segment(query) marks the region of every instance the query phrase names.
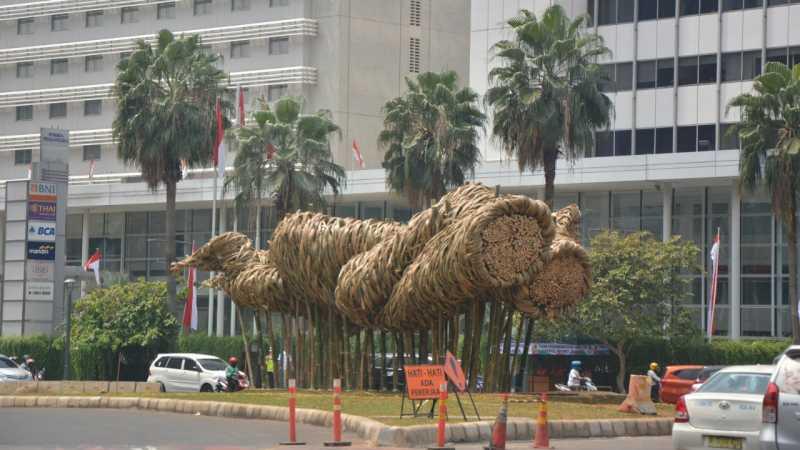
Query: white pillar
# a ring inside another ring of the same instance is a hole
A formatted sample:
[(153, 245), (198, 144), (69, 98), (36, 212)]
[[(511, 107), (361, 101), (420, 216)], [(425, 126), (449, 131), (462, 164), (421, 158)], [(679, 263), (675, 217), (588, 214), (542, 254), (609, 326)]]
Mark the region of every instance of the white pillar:
[[(82, 232), (81, 255), (81, 264), (84, 264), (88, 260), (89, 256), (89, 221), (90, 215), (88, 210), (83, 213), (82, 222)], [(82, 298), (86, 295), (87, 283), (86, 281), (81, 281), (80, 286), (80, 294)]]
[[(219, 337), (224, 336), (224, 316), (225, 298), (224, 293), (221, 289), (216, 292), (216, 335)], [(223, 200), (220, 207), (220, 221), (219, 228), (220, 232), (226, 229), (226, 207)]]
[(665, 242), (669, 240), (672, 236), (672, 217), (673, 195), (673, 188), (671, 184), (666, 183), (661, 186), (662, 200), (662, 240)]
[(740, 272), (740, 238), (741, 200), (737, 186), (733, 184), (731, 190), (730, 241), (729, 291), (730, 317), (730, 338), (735, 339), (740, 338), (741, 330), (740, 311), (741, 313), (740, 288), (741, 279)]

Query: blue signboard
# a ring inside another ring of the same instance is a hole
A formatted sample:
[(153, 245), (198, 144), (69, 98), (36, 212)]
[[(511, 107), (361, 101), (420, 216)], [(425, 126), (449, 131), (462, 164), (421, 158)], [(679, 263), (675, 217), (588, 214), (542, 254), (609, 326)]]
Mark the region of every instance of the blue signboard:
[(27, 244), (27, 258), (30, 260), (48, 260), (50, 261), (55, 260), (55, 243), (51, 242), (29, 242)]
[(52, 221), (56, 221), (56, 202), (38, 201), (29, 201), (28, 206), (28, 220)]

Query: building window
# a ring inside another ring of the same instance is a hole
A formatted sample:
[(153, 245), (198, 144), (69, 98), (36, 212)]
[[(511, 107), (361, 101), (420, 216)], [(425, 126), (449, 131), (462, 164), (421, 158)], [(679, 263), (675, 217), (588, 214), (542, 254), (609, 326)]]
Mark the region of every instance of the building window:
[(604, 157), (613, 156), (614, 149), (613, 138), (613, 132), (609, 131), (602, 131), (596, 133), (595, 140), (595, 157)]
[(211, 14), (212, 10), (212, 0), (194, 0), (193, 10), (194, 16)]
[(660, 154), (671, 153), (673, 152), (673, 128), (668, 127), (666, 128), (657, 128), (655, 133), (656, 137), (656, 153)]
[[(769, 7), (778, 6), (784, 5), (789, 3), (789, 0), (768, 0), (768, 3), (767, 3)], [(795, 3), (797, 3), (796, 0)]]
[(411, 0), (410, 7), (410, 26), (417, 26), (417, 27), (421, 26), (421, 13), (422, 9), (421, 0)]
[(616, 87), (618, 91), (627, 91), (632, 89), (633, 82), (632, 78), (633, 74), (633, 63), (620, 63), (616, 65)]
[(138, 22), (139, 16), (139, 7), (125, 7), (121, 9), (121, 23), (124, 24), (130, 23), (134, 23)]
[(641, 62), (637, 62), (637, 89), (648, 89), (656, 87), (656, 61), (643, 61)]
[(231, 0), (231, 10), (234, 11), (245, 11), (250, 9), (250, 0)]
[(721, 82), (741, 81), (742, 77), (742, 52), (734, 52), (732, 53), (726, 53), (721, 55)]
[(29, 121), (33, 119), (33, 105), (24, 105), (22, 106), (16, 106), (16, 121)]
[[(658, 18), (658, 1), (650, 0), (638, 0), (638, 21), (652, 20)], [(593, 0), (589, 0), (590, 2)]]
[(775, 62), (784, 64), (787, 64), (788, 59), (787, 56), (788, 48), (775, 48), (773, 49), (767, 49), (766, 56), (766, 62)]
[(657, 87), (674, 87), (674, 60), (671, 58), (665, 58), (657, 61)]
[(632, 135), (631, 130), (617, 130), (614, 134), (614, 156), (625, 156), (631, 154), (631, 147), (632, 143), (631, 136)]
[(249, 57), (250, 53), (249, 48), (249, 41), (242, 41), (238, 42), (231, 42), (231, 59), (242, 58)]
[(700, 84), (711, 83), (716, 83), (717, 61), (716, 55), (703, 55), (699, 57), (699, 63), (698, 80)]
[(695, 55), (691, 57), (684, 57), (679, 59), (678, 80), (679, 86), (697, 84), (698, 76), (698, 59)]
[(55, 75), (66, 74), (68, 73), (68, 59), (64, 58), (60, 58), (62, 59), (57, 59), (51, 60), (51, 75)]
[(25, 149), (21, 150), (14, 150), (14, 165), (27, 165), (31, 164), (32, 158), (32, 149)]
[(269, 55), (283, 55), (289, 53), (289, 37), (283, 37), (281, 38), (269, 38)]
[(724, 11), (739, 10), (745, 8), (759, 8), (763, 6), (763, 0), (722, 0), (722, 10)]
[(274, 102), (288, 95), (288, 85), (274, 85), (268, 87), (268, 102)]
[(636, 0), (617, 0), (617, 23), (629, 23), (634, 21), (634, 12), (635, 8), (634, 4)]
[(698, 147), (698, 151), (714, 151), (716, 148), (716, 129), (715, 125), (699, 125), (697, 131)]
[(49, 119), (59, 118), (63, 118), (67, 116), (67, 103), (54, 103), (49, 105)]
[(701, 14), (714, 13), (718, 12), (719, 6), (719, 0), (701, 0), (700, 11)]
[(92, 55), (85, 58), (85, 72), (99, 72), (103, 70), (103, 55)]
[(613, 25), (616, 21), (616, 10), (617, 4), (616, 0), (600, 0), (598, 6), (598, 25)]
[(410, 37), (409, 56), (409, 73), (420, 73), (421, 49), (421, 40), (418, 38)]
[(98, 27), (102, 26), (104, 13), (103, 11), (90, 11), (86, 13), (85, 20), (85, 24), (86, 28), (91, 28)]
[(615, 81), (616, 73), (614, 64), (605, 64), (600, 66), (601, 71), (603, 75), (600, 81), (599, 85), (599, 89), (603, 92), (615, 92)]
[(34, 63), (30, 62), (22, 62), (17, 64), (16, 73), (17, 78), (32, 78), (34, 74)]
[(697, 149), (697, 127), (694, 126), (677, 127), (677, 152), (695, 152)]
[(27, 35), (34, 34), (34, 28), (35, 22), (34, 18), (24, 18), (18, 20), (17, 27), (17, 35)]
[(742, 80), (750, 80), (761, 74), (762, 65), (761, 52), (757, 50), (755, 51), (742, 52)]
[(736, 124), (720, 124), (720, 150), (735, 150), (740, 149), (740, 142), (738, 134), (735, 129)]
[(659, 18), (670, 18), (675, 17), (676, 5), (676, 0), (658, 0)]
[(83, 161), (87, 161), (100, 160), (101, 158), (101, 145), (84, 145), (82, 149), (83, 157)]
[(157, 11), (157, 19), (160, 20), (171, 19), (175, 19), (176, 15), (175, 14), (175, 8), (176, 6), (174, 2), (172, 3), (164, 3), (158, 4)]
[(636, 130), (636, 155), (650, 154), (654, 153), (655, 141), (655, 129), (645, 129), (643, 130)]
[[(789, 50), (789, 66), (792, 67), (795, 65), (800, 64), (800, 47), (790, 47)], [(797, 2), (800, 3), (800, 1)]]
[(680, 15), (683, 16), (690, 15), (694, 15), (698, 14), (699, 10), (699, 6), (700, 0), (680, 0)]
[(95, 115), (100, 115), (102, 112), (102, 100), (88, 100), (84, 102), (84, 116)]
[(285, 7), (289, 5), (289, 0), (269, 0), (269, 7)]
[(68, 14), (59, 14), (51, 16), (51, 31), (65, 31), (68, 29), (67, 24), (68, 18)]

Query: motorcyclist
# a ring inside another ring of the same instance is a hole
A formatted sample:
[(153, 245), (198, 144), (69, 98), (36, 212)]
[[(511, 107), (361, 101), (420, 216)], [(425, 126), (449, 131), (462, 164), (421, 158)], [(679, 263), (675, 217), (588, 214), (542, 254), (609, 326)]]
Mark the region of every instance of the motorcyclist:
[(231, 356), (228, 360), (228, 366), (226, 369), (226, 380), (228, 387), (228, 391), (232, 392), (238, 390), (238, 360), (235, 356)]
[(571, 369), (568, 376), (567, 385), (569, 389), (575, 391), (580, 390), (586, 379), (581, 375), (581, 371), (582, 365), (581, 361), (576, 360), (571, 362)]
[(19, 365), (20, 368), (26, 370), (26, 371), (30, 371), (28, 364), (28, 361), (31, 359), (29, 355), (25, 354), (21, 357), (21, 361)]
[(659, 375), (658, 376), (659, 366), (657, 362), (651, 362), (648, 369), (647, 375), (651, 382), (651, 400), (655, 403), (659, 402), (659, 397), (661, 383), (661, 379)]

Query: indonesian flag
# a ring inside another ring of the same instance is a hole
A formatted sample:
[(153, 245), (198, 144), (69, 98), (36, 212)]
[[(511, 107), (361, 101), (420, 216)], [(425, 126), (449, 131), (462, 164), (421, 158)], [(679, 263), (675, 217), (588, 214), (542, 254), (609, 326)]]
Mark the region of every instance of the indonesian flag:
[[(198, 328), (197, 293), (195, 287), (196, 273), (197, 268), (191, 266), (188, 270), (188, 280), (187, 278), (188, 293), (183, 312), (183, 327), (186, 329), (197, 330)], [(194, 242), (192, 243), (192, 253), (194, 253), (196, 249)]]
[(718, 288), (719, 262), (720, 244), (720, 232), (719, 228), (710, 252), (710, 256), (712, 263), (712, 274), (711, 287), (708, 316), (708, 336), (710, 340), (713, 335), (714, 331), (715, 305), (716, 307)]
[(243, 89), (240, 85), (237, 90), (237, 122), (239, 127), (241, 128), (245, 126), (246, 117), (245, 114), (245, 106), (244, 93)]
[(215, 111), (217, 127), (216, 132), (216, 138), (213, 151), (213, 161), (214, 165), (218, 170), (218, 176), (224, 177), (225, 171), (225, 155), (224, 132), (223, 120), (221, 106), (221, 102), (218, 97), (216, 101)]
[(99, 266), (102, 259), (102, 255), (99, 249), (96, 250), (83, 265), (84, 271), (93, 271), (95, 275), (96, 284), (101, 285), (100, 276), (100, 271)]
[(89, 167), (89, 178), (90, 182), (93, 181), (96, 165), (96, 161), (94, 160), (90, 160)]
[(267, 160), (272, 160), (277, 152), (277, 150), (274, 145), (270, 142), (268, 142), (266, 148), (266, 156)]
[(363, 169), (365, 166), (360, 149), (356, 141), (354, 139), (352, 149), (354, 157), (354, 158), (359, 167)]

